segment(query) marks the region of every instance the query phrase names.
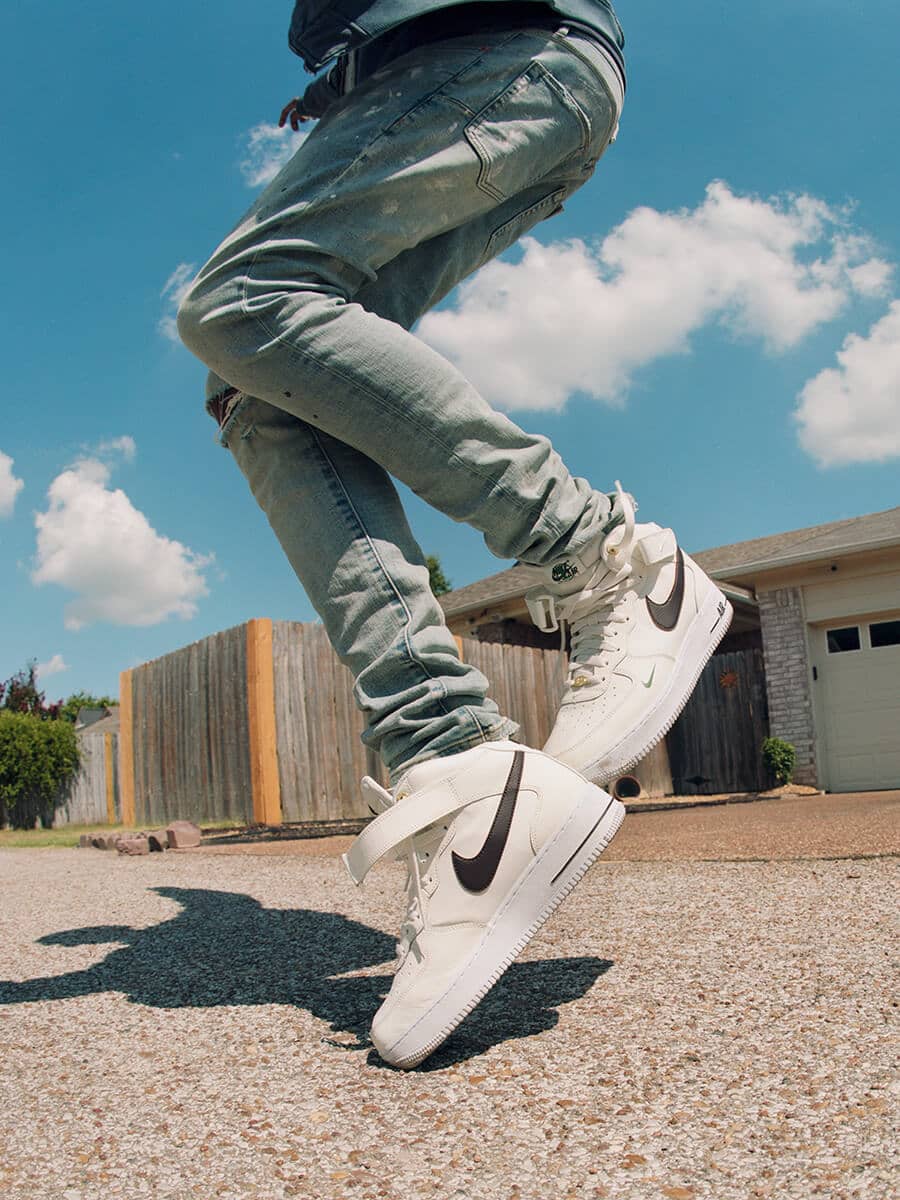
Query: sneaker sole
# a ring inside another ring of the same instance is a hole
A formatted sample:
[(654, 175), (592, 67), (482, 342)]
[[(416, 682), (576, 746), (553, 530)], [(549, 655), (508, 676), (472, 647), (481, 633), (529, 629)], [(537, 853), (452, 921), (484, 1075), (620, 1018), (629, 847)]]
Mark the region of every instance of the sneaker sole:
[[(585, 767), (572, 763), (582, 774), (601, 785), (613, 781), (635, 765), (660, 742), (669, 731), (686, 705), (698, 682), (702, 672), (729, 628), (733, 615), (732, 606), (722, 593), (714, 589), (693, 621), (680, 650), (669, 685), (638, 726), (600, 758)], [(724, 612), (720, 612), (719, 605), (724, 605)]]
[(437, 1049), (489, 991), (612, 840), (625, 817), (624, 805), (590, 784), (566, 825), (527, 866), (488, 926), (482, 940), (451, 986), (411, 1028), (389, 1048), (375, 1045), (380, 1055), (390, 1064), (403, 1069), (413, 1069)]

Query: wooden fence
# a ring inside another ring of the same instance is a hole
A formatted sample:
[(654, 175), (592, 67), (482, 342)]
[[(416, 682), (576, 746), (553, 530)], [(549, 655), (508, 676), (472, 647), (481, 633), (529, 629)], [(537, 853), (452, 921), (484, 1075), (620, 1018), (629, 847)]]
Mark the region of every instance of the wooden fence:
[[(121, 674), (117, 766), (112, 733), (80, 734), (84, 762), (56, 823), (121, 821), (127, 825), (159, 826), (174, 818), (268, 824), (356, 820), (367, 815), (358, 784), (364, 773), (386, 782), (379, 760), (362, 745), (363, 718), (354, 701), (351, 676), (334, 655), (322, 625), (253, 620)], [(768, 786), (759, 759), (759, 746), (768, 729), (761, 652), (753, 650), (715, 656), (705, 670), (691, 702), (665, 741), (634, 769), (644, 795), (713, 791), (746, 791)], [(457, 638), (462, 658), (485, 673), (498, 706), (521, 725), (520, 740), (541, 747), (552, 728), (565, 665), (558, 651)]]

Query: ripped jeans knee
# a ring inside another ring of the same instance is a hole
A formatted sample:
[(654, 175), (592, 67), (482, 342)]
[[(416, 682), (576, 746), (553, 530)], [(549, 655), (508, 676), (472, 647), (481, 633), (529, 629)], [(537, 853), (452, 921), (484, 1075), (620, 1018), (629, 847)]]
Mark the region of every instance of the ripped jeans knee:
[(227, 435), (234, 419), (247, 397), (244, 393), (230, 385), (212, 370), (207, 377), (205, 409), (218, 425), (220, 445), (227, 447)]

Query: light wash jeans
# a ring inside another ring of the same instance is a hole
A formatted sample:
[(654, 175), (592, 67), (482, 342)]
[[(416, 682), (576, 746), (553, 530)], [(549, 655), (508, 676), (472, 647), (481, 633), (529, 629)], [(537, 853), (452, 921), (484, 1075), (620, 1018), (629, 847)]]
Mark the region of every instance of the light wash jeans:
[(393, 779), (408, 764), (514, 734), (517, 728), (487, 697), (486, 677), (462, 661), (430, 587), (423, 554), (412, 535), (390, 475), (445, 514), (476, 527), (497, 556), (540, 565), (581, 550), (606, 528), (610, 499), (570, 474), (546, 438), (526, 433), (490, 406), (452, 365), (407, 331), (462, 279), (547, 216), (588, 179), (617, 126), (622, 97), (618, 79), (600, 49), (584, 38), (534, 29), (458, 37), (412, 50), (357, 85), (328, 110), (298, 151), (200, 271), (178, 313), (179, 330), (186, 345), (211, 368), (207, 407), (230, 387), (242, 394), (221, 432), (328, 632), (333, 648), (355, 677), (355, 697), (366, 717), (365, 743), (379, 751)]

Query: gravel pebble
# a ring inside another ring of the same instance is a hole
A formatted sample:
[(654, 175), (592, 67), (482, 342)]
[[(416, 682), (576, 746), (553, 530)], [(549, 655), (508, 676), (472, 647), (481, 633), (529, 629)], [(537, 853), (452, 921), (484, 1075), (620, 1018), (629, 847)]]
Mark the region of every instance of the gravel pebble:
[(137, 859), (70, 851), (0, 851), (0, 1017), (2, 1036), (0, 1191), (11, 1200), (162, 1197), (180, 1200), (352, 1197), (391, 1200), (568, 1197), (625, 1200), (754, 1200), (759, 1197), (885, 1198), (897, 1194), (895, 1033), (896, 861), (742, 862), (620, 862), (602, 859), (478, 1009), (419, 1071), (404, 1073), (385, 1068), (367, 1042), (368, 1023), (386, 988), (401, 907), (402, 867), (386, 864), (355, 890), (334, 858), (281, 855), (160, 854)]

